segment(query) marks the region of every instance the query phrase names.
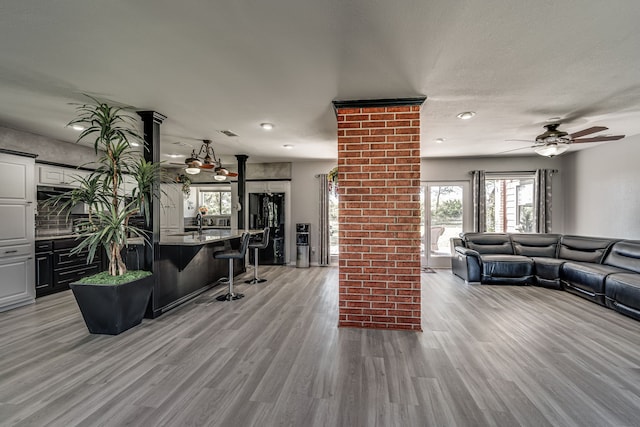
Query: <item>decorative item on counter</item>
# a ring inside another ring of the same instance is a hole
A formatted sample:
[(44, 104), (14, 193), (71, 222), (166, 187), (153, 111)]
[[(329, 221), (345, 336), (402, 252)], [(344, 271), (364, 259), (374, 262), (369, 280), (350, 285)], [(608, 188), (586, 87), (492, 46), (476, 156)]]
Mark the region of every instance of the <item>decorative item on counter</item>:
[(182, 188), (181, 189), (185, 197), (188, 197), (190, 194), (190, 190), (191, 180), (184, 174), (179, 174), (176, 178), (176, 182), (182, 184)]
[(208, 208), (205, 206), (200, 206), (198, 210), (200, 214), (205, 215), (208, 213)]
[(328, 180), (329, 190), (331, 194), (337, 195), (338, 191), (338, 168), (336, 165), (328, 174)]

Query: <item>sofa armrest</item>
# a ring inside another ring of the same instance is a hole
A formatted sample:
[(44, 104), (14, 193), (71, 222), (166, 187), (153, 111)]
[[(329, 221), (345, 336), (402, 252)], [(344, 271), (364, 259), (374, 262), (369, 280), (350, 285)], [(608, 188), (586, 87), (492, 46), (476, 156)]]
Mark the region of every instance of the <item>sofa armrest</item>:
[(453, 273), (467, 282), (480, 282), (481, 278), (481, 262), (480, 255), (477, 251), (463, 247), (457, 246), (455, 248), (455, 253), (452, 258), (452, 271)]
[(465, 247), (463, 239), (459, 237), (453, 237), (451, 238), (450, 239), (450, 245), (451, 257), (455, 256), (455, 248), (459, 246), (461, 247)]

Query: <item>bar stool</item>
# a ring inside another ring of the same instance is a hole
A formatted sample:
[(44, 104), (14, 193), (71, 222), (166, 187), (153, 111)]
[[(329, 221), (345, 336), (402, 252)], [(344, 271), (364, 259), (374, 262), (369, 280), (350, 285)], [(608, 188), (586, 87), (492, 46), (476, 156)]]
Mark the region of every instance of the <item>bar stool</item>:
[(245, 283), (252, 284), (262, 283), (267, 281), (267, 279), (258, 278), (258, 260), (259, 250), (267, 248), (269, 241), (269, 237), (270, 229), (267, 225), (264, 230), (261, 236), (261, 240), (254, 239), (250, 242), (248, 247), (251, 249), (254, 249), (254, 276), (252, 280), (245, 281)]
[(234, 277), (233, 268), (233, 263), (235, 259), (244, 259), (246, 254), (250, 236), (250, 234), (245, 232), (241, 238), (241, 243), (239, 249), (232, 249), (215, 252), (212, 256), (216, 259), (229, 259), (229, 278), (228, 293), (218, 296), (216, 299), (220, 301), (227, 301), (236, 300), (244, 297), (244, 294), (236, 293), (233, 292), (233, 281)]

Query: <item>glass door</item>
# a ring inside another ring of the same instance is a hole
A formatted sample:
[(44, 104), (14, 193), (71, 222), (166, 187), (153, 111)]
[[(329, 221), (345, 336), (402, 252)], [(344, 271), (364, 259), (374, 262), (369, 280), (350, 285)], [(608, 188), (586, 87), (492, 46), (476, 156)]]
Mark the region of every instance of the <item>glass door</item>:
[(422, 266), (436, 268), (451, 268), (451, 257), (450, 238), (459, 236), (467, 227), (470, 217), (469, 200), (469, 182), (428, 182), (423, 186), (422, 208), (425, 215), (422, 230)]

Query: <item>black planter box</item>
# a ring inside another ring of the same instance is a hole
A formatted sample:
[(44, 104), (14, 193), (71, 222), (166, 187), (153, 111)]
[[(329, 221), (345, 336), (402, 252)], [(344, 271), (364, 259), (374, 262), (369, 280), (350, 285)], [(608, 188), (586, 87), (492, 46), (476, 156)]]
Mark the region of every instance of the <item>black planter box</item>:
[(88, 329), (90, 333), (116, 335), (141, 323), (153, 288), (154, 279), (151, 275), (138, 280), (118, 285), (102, 285), (71, 283), (70, 285)]

